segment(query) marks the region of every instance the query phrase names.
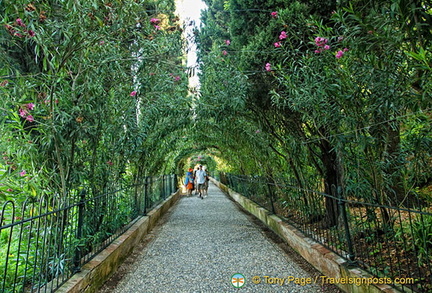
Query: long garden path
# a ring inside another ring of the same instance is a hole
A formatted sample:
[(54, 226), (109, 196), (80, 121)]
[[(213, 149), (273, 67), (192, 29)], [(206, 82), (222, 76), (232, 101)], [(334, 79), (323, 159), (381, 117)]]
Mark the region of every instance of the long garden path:
[(342, 292), (334, 287), (324, 287), (319, 284), (320, 274), (293, 252), (288, 251), (270, 237), (251, 216), (244, 213), (214, 185), (210, 184), (208, 197), (201, 199), (195, 196), (182, 198), (168, 213), (163, 220), (163, 225), (159, 225), (151, 238), (141, 251), (133, 256), (127, 269), (117, 273), (114, 289), (112, 284), (113, 280), (107, 282), (100, 292), (134, 293), (151, 292), (309, 292)]

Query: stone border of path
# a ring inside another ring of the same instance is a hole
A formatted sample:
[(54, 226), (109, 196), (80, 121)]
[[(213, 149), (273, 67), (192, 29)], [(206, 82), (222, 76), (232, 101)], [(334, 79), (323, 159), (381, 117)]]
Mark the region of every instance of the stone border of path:
[(177, 191), (156, 207), (145, 216), (138, 219), (129, 229), (89, 262), (82, 267), (80, 272), (76, 274), (58, 289), (56, 292), (66, 292), (70, 293), (81, 292), (97, 292), (132, 252), (136, 245), (141, 242), (144, 238), (153, 228), (159, 220), (180, 198), (181, 190)]
[(257, 218), (280, 237), (309, 263), (326, 276), (335, 281), (340, 281), (336, 285), (345, 292), (350, 292), (361, 293), (365, 292), (372, 293), (379, 293), (383, 292), (390, 293), (396, 293), (400, 291), (388, 285), (380, 284), (362, 284), (359, 286), (355, 284), (349, 284), (350, 280), (356, 280), (367, 278), (376, 278), (358, 267), (350, 268), (349, 263), (344, 259), (320, 244), (302, 234), (300, 231), (277, 216), (268, 211), (242, 195), (232, 190), (223, 184), (211, 177), (211, 181), (233, 200), (245, 210)]

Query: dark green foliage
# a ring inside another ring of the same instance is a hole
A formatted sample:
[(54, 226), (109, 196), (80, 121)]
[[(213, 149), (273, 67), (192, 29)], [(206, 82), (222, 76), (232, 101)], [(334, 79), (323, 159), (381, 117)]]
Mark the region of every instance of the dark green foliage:
[[(2, 99), (0, 103), (1, 116), (9, 122), (0, 125), (3, 136), (0, 145), (3, 160), (0, 161), (0, 174), (2, 181), (0, 192), (3, 198), (25, 198), (29, 195), (38, 196), (47, 193), (57, 193), (66, 198), (70, 191), (90, 183), (95, 190), (102, 190), (108, 181), (117, 180), (125, 174), (129, 177), (140, 178), (151, 171), (159, 174), (175, 164), (166, 159), (167, 168), (161, 168), (146, 157), (153, 152), (164, 160), (175, 145), (176, 131), (181, 132), (190, 119), (184, 115), (189, 110), (191, 99), (187, 96), (187, 79), (184, 73), (181, 32), (175, 16), (170, 12), (174, 7), (171, 1), (154, 2), (138, 1), (127, 1), (122, 4), (94, 0), (79, 3), (73, 1), (30, 3), (23, 1), (3, 1), (0, 36), (1, 63), (0, 76)], [(159, 18), (160, 31), (151, 22), (151, 18)], [(167, 126), (167, 121), (178, 121)], [(27, 109), (31, 103), (35, 109)], [(22, 170), (27, 174), (20, 177)]]
[[(410, 205), (408, 196), (412, 191), (409, 186), (421, 187), (430, 182), (430, 163), (425, 159), (431, 152), (426, 150), (430, 129), (425, 127), (430, 121), (431, 74), (430, 55), (425, 49), (430, 47), (430, 32), (422, 31), (431, 14), (427, 3), (411, 1), (358, 1), (342, 2), (298, 1), (280, 2), (227, 1), (224, 7), (225, 15), (220, 10), (222, 3), (218, 1), (219, 11), (212, 9), (214, 2), (203, 19), (205, 23), (203, 36), (209, 35), (205, 28), (225, 33), (212, 35), (211, 46), (205, 46), (200, 55), (203, 61), (201, 109), (209, 108), (204, 115), (225, 122), (220, 129), (222, 138), (230, 128), (230, 135), (240, 144), (246, 128), (252, 127), (260, 131), (250, 136), (259, 151), (261, 167), (267, 165), (264, 169), (276, 168), (296, 179), (298, 186), (316, 186), (317, 176), (325, 183), (319, 188), (331, 194), (331, 185), (340, 186), (348, 195), (383, 204)], [(215, 116), (210, 105), (236, 105), (240, 99), (242, 107), (233, 111), (226, 108)], [(238, 76), (244, 75), (244, 79), (228, 80), (228, 75), (220, 74), (226, 69)], [(318, 37), (325, 38), (329, 47), (318, 46), (314, 40)], [(247, 142), (241, 144), (242, 153), (248, 151)], [(229, 85), (230, 95), (223, 95), (225, 85)], [(229, 33), (231, 45), (224, 44)], [(283, 30), (287, 38), (278, 38)], [(271, 71), (265, 70), (266, 62), (270, 65)], [(228, 159), (239, 158), (243, 154), (237, 154)], [(414, 117), (425, 117), (424, 123)], [(277, 17), (271, 17), (270, 12), (277, 12)], [(231, 152), (236, 148), (226, 144)], [(252, 151), (248, 157), (255, 156), (256, 151)], [(260, 167), (251, 173), (261, 172)], [(239, 167), (238, 172), (246, 171)]]

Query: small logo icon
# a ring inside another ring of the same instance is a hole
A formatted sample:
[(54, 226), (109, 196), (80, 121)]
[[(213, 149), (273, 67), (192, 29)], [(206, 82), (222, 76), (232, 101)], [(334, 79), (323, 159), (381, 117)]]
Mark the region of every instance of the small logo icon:
[(242, 274), (236, 273), (238, 274), (234, 274), (231, 278), (231, 284), (236, 288), (240, 288), (244, 286), (245, 284), (245, 278)]

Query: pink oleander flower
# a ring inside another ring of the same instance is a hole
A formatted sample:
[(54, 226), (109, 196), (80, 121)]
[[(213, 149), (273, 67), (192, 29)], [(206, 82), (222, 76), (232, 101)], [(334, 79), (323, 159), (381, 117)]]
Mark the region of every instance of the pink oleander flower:
[(14, 36), (21, 38), (25, 37), (20, 33), (16, 32), (15, 31)]
[(330, 46), (329, 45), (325, 45), (324, 48), (324, 50), (329, 50), (330, 48)]
[(25, 27), (26, 26), (22, 20), (23, 19), (18, 18), (17, 20), (16, 18), (16, 24), (22, 27)]
[(286, 32), (284, 31), (282, 31), (279, 36), (279, 39), (282, 40), (287, 38)]
[(32, 30), (28, 30), (27, 32), (30, 37), (33, 37), (37, 34)]
[(346, 52), (350, 50), (348, 48), (344, 48), (343, 51), (344, 52)]
[(174, 79), (174, 81), (178, 81), (182, 78), (179, 76), (175, 76)]
[(317, 52), (317, 54), (322, 52), (322, 51), (318, 49), (314, 51), (316, 54)]
[(35, 105), (33, 104), (35, 103), (30, 103), (26, 104), (27, 109), (29, 110), (33, 110)]
[(270, 63), (266, 63), (265, 68), (266, 71), (270, 72), (271, 70), (271, 64)]
[(316, 37), (315, 40), (315, 44), (319, 47), (323, 47), (328, 41), (328, 39), (320, 37)]
[(160, 23), (160, 19), (155, 18), (151, 18), (150, 21), (151, 24), (156, 24), (156, 25)]
[(344, 55), (344, 52), (340, 50), (340, 52), (339, 50), (336, 54), (336, 58), (339, 59)]
[(25, 110), (21, 108), (19, 110), (19, 116), (23, 117), (21, 118), (26, 118), (28, 114), (29, 113)]
[(230, 45), (230, 40), (225, 40), (225, 44), (228, 45)]
[(275, 41), (274, 46), (277, 48), (281, 47), (281, 42), (276, 42)]
[(5, 191), (9, 192), (13, 192), (13, 189), (9, 188)]
[(32, 122), (34, 121), (34, 117), (32, 115), (28, 115), (26, 118), (27, 121)]
[(228, 53), (226, 50), (223, 50), (222, 53), (225, 57)]
[(137, 91), (132, 91), (130, 94), (131, 97), (133, 97), (137, 95)]
[(154, 25), (154, 26), (156, 30), (160, 30), (162, 28), (160, 26), (156, 25)]
[(278, 17), (278, 12), (276, 11), (274, 11), (270, 13), (271, 17), (276, 18)]
[(26, 171), (24, 170), (23, 170), (18, 174), (21, 176), (25, 176), (26, 175)]
[(102, 40), (98, 43), (101, 45), (105, 44), (105, 42), (106, 41)]

